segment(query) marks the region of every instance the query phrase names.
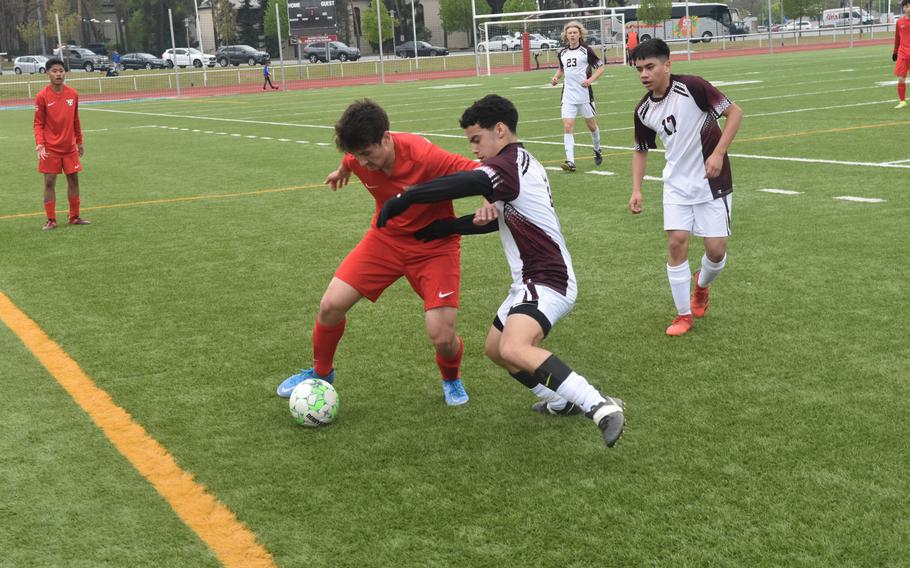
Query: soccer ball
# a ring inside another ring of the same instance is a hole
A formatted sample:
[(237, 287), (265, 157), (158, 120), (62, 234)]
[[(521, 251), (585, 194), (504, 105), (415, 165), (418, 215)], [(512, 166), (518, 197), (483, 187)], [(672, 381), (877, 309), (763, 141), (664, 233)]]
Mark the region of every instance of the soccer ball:
[(337, 414), (339, 401), (337, 392), (330, 383), (320, 379), (306, 379), (296, 386), (289, 397), (289, 405), (291, 413), (297, 423), (306, 427), (319, 427), (328, 425), (333, 422)]

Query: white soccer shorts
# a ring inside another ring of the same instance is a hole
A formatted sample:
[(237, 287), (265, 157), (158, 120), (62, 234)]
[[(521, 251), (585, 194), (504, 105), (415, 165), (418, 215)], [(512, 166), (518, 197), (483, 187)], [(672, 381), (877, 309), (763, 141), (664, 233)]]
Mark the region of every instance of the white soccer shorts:
[(594, 102), (580, 104), (564, 103), (562, 104), (561, 117), (564, 119), (575, 119), (579, 115), (586, 119), (596, 117), (596, 110)]
[(522, 313), (535, 318), (541, 326), (546, 337), (552, 327), (573, 308), (577, 295), (577, 288), (574, 284), (569, 287), (565, 296), (545, 286), (532, 284), (528, 285), (517, 285), (513, 284), (510, 289), (509, 294), (497, 311), (497, 318), (496, 327), (501, 330), (500, 324), (504, 324), (510, 313)]
[(698, 237), (727, 237), (731, 235), (732, 209), (732, 194), (706, 202), (695, 204), (664, 204), (664, 230), (685, 230)]

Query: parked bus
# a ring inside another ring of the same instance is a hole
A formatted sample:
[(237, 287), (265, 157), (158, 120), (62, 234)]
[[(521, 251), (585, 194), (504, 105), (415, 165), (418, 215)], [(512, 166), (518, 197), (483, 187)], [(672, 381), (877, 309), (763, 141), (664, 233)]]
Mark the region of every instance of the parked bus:
[(688, 20), (686, 16), (686, 4), (673, 2), (671, 10), (671, 19), (655, 24), (647, 24), (638, 20), (637, 12), (640, 5), (616, 7), (614, 12), (623, 14), (625, 23), (636, 25), (640, 42), (654, 37), (669, 40), (690, 38), (693, 42), (698, 41), (710, 42), (714, 37), (727, 36), (745, 33), (744, 27), (735, 23), (731, 10), (726, 4), (716, 3), (688, 3)]

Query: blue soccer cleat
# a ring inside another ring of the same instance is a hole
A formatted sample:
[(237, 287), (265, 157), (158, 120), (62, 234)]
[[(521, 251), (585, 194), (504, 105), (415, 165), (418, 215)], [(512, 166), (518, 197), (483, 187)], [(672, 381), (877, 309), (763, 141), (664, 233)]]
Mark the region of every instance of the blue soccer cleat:
[(329, 383), (333, 383), (335, 376), (334, 368), (325, 378), (316, 374), (314, 368), (310, 368), (302, 370), (298, 373), (286, 379), (278, 386), (277, 391), (278, 396), (282, 398), (289, 398), (292, 392), (296, 386), (305, 380), (310, 379), (321, 379)]
[(462, 405), (468, 402), (469, 398), (459, 377), (453, 380), (442, 380), (442, 386), (445, 398), (446, 404), (452, 406)]

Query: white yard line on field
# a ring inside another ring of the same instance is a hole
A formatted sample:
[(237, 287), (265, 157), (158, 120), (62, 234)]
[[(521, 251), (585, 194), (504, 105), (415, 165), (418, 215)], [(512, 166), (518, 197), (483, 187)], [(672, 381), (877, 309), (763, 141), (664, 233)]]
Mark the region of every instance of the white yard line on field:
[(868, 198), (852, 196), (837, 196), (832, 199), (838, 200), (854, 202), (867, 203), (882, 203), (886, 200), (878, 198)]

